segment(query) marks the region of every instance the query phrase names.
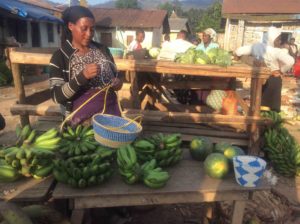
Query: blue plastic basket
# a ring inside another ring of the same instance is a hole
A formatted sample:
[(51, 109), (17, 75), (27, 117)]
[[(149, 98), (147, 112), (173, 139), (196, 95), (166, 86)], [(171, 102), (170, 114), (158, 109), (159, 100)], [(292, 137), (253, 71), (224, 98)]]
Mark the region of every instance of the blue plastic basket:
[(142, 131), (142, 127), (139, 123), (134, 120), (128, 118), (122, 117), (106, 114), (95, 114), (92, 119), (92, 123), (94, 131), (94, 136), (96, 141), (105, 146), (112, 148), (118, 148), (124, 145), (129, 144), (135, 140)]

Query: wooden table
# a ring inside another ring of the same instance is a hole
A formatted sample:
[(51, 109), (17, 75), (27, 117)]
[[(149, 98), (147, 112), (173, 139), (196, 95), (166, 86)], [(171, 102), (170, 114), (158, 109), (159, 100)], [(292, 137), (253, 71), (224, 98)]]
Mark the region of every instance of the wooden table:
[(8, 201), (12, 200), (13, 201), (42, 201), (46, 199), (50, 191), (54, 186), (54, 180), (51, 176), (47, 178), (38, 180), (31, 178), (22, 178), (19, 180), (15, 182), (9, 183), (0, 183), (0, 200)]
[[(137, 72), (171, 73), (171, 74), (180, 75), (184, 74), (186, 75), (210, 77), (235, 78), (239, 77), (251, 79), (251, 87), (250, 94), (251, 98), (250, 107), (247, 111), (248, 113), (245, 119), (252, 119), (252, 121), (259, 119), (260, 115), (261, 95), (263, 82), (269, 75), (269, 70), (266, 68), (259, 68), (253, 67), (243, 64), (236, 64), (232, 66), (224, 67), (213, 65), (195, 65), (179, 64), (174, 62), (151, 60), (139, 60), (117, 59), (115, 60), (118, 70), (122, 71), (126, 71), (130, 73), (130, 77), (132, 93), (132, 100), (135, 108), (140, 108), (140, 103), (137, 84)], [(12, 69), (18, 102), (20, 104), (26, 104), (25, 93), (20, 73), (19, 64), (27, 64), (48, 65), (54, 49), (31, 48), (27, 49), (12, 49), (9, 50), (9, 57), (12, 65)], [(248, 124), (249, 140), (249, 152), (252, 154), (258, 154), (259, 150), (259, 145), (257, 144), (259, 136), (259, 130), (257, 122), (252, 122)], [(206, 114), (205, 117), (206, 122), (218, 122), (222, 123), (222, 119), (218, 119), (214, 114)], [(20, 116), (22, 125), (29, 123), (29, 119), (28, 114), (24, 114), (23, 111)], [(245, 123), (241, 122), (240, 116), (229, 116), (231, 121), (235, 121), (239, 120), (241, 125)], [(186, 113), (180, 116), (179, 121), (184, 116), (191, 117), (190, 113)]]
[(244, 209), (246, 201), (251, 198), (251, 192), (262, 190), (270, 190), (270, 186), (263, 182), (257, 188), (245, 188), (240, 186), (236, 183), (233, 175), (228, 176), (226, 179), (221, 180), (213, 179), (204, 174), (203, 164), (190, 159), (189, 153), (185, 152), (185, 158), (179, 164), (167, 170), (170, 172), (171, 178), (163, 189), (150, 189), (141, 184), (132, 185), (128, 185), (123, 182), (118, 174), (114, 174), (113, 178), (102, 185), (85, 189), (75, 189), (63, 184), (58, 183), (53, 193), (53, 199), (69, 199), (73, 210), (72, 219), (72, 223), (77, 224), (82, 223), (78, 216), (83, 217), (84, 209), (93, 208), (128, 206), (155, 205), (185, 203), (194, 203), (224, 201), (234, 201), (234, 207), (232, 217), (232, 223), (237, 224), (242, 223)]

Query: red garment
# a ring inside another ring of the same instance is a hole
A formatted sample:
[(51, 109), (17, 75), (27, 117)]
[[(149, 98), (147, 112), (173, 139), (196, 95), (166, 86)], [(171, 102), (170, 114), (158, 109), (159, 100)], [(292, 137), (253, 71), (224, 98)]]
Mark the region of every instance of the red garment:
[(141, 43), (137, 42), (137, 44), (135, 50), (141, 50), (142, 48), (142, 47)]

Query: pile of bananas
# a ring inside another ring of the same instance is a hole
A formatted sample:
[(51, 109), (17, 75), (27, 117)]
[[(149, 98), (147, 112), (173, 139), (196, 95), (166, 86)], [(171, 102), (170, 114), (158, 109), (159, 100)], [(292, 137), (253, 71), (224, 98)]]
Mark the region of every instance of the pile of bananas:
[(273, 124), (273, 126), (282, 126), (282, 124), (284, 121), (284, 120), (278, 112), (274, 111), (262, 111), (261, 114), (262, 117), (269, 118), (272, 120)]
[(264, 149), (267, 153), (267, 155), (271, 162), (276, 172), (284, 176), (291, 177), (296, 175), (299, 176), (300, 174), (300, 146), (296, 142), (294, 138), (290, 135), (287, 129), (280, 127), (282, 128), (270, 129), (266, 130), (264, 134), (265, 140), (265, 147)]
[(166, 167), (171, 166), (175, 164), (181, 160), (182, 154), (182, 150), (180, 147), (182, 142), (180, 134), (163, 135), (162, 132), (158, 134), (154, 135), (147, 138), (138, 140), (133, 143), (133, 147), (135, 148), (139, 161), (144, 162), (149, 161), (152, 159), (156, 159), (158, 166), (162, 167)]
[(144, 184), (149, 187), (155, 189), (160, 188), (165, 186), (170, 177), (168, 173), (169, 172), (164, 171), (159, 167), (157, 167), (157, 163), (155, 159), (151, 159), (153, 160), (144, 163), (141, 167), (143, 179)]
[(16, 132), (18, 138), (16, 146), (11, 147), (1, 150), (0, 153), (1, 160), (0, 167), (0, 181), (14, 181), (20, 177), (20, 176), (40, 178), (46, 177), (52, 173), (53, 165), (53, 160), (55, 157), (55, 153), (52, 151), (59, 148), (60, 137), (58, 137), (58, 131), (55, 129), (51, 129), (39, 136), (37, 136), (36, 130), (32, 130), (29, 125), (25, 125), (23, 129), (17, 127)]
[(125, 146), (121, 147), (117, 150), (117, 158), (118, 168), (119, 172), (123, 179), (125, 183), (129, 184), (133, 184), (141, 181), (147, 186), (154, 189), (164, 187), (167, 182), (170, 176), (169, 176), (168, 172), (164, 171), (159, 167), (157, 167), (157, 162), (155, 159), (145, 162), (141, 167), (137, 160), (137, 156), (134, 148), (130, 144)]
[(94, 140), (94, 133), (93, 129), (89, 126), (78, 125), (75, 129), (71, 128), (70, 126), (66, 127), (65, 131), (62, 134), (62, 140), (60, 146), (60, 150), (59, 150), (62, 155), (67, 158), (75, 156), (84, 155), (94, 153), (96, 149), (99, 144)]
[(133, 184), (139, 181), (140, 180), (141, 172), (140, 166), (137, 160), (137, 156), (134, 148), (130, 145), (120, 147), (117, 151), (117, 158), (118, 170), (122, 177), (125, 183), (129, 184)]
[(96, 153), (87, 155), (81, 155), (72, 157), (65, 160), (55, 160), (54, 163), (53, 175), (57, 181), (62, 183), (67, 184), (75, 188), (83, 188), (100, 184), (106, 181), (112, 176), (113, 172), (112, 162), (113, 158), (113, 151), (106, 149), (100, 149)]

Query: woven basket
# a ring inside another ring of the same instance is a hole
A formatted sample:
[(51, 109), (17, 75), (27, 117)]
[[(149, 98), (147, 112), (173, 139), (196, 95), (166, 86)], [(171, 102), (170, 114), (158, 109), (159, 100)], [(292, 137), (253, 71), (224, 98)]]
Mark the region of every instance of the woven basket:
[(96, 141), (103, 145), (107, 147), (114, 148), (118, 148), (124, 145), (129, 144), (135, 140), (142, 131), (142, 127), (139, 123), (134, 120), (127, 118), (106, 114), (95, 114), (92, 119), (92, 123), (94, 131), (94, 136)]

